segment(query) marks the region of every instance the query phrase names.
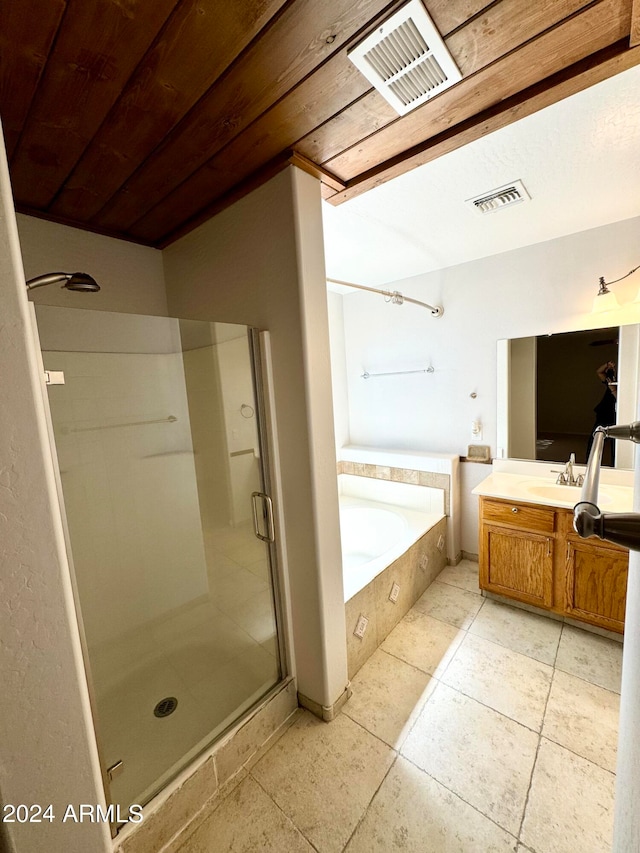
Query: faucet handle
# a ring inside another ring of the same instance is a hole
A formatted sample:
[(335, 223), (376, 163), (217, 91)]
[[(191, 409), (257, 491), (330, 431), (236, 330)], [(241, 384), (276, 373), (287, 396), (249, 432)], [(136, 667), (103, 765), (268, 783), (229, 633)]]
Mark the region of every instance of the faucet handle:
[(552, 470), (553, 473), (558, 473), (559, 475), (556, 481), (556, 485), (568, 485), (569, 481), (567, 474), (563, 471), (559, 472)]
[(575, 485), (581, 487), (584, 483), (584, 475), (580, 474), (575, 478)]

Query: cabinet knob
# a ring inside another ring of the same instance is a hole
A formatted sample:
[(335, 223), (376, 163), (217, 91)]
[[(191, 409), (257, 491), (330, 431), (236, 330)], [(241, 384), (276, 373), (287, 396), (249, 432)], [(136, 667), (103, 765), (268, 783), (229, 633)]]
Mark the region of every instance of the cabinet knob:
[(515, 506), (511, 508), (512, 513), (517, 513), (519, 511), (518, 507), (515, 507)]

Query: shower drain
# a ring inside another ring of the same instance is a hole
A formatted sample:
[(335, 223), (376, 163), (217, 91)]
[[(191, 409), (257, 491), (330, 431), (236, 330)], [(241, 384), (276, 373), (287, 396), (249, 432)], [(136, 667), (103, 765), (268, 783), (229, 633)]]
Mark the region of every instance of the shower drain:
[(163, 718), (172, 714), (176, 709), (179, 701), (174, 697), (166, 697), (158, 702), (154, 709), (154, 715), (159, 718)]

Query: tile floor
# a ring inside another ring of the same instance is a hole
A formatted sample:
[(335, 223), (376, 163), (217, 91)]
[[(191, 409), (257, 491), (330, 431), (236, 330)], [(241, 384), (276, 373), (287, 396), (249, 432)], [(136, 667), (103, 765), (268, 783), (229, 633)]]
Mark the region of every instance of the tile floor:
[[(250, 524), (204, 533), (209, 593), (134, 630), (90, 649), (100, 735), (107, 767), (122, 759), (125, 770), (111, 784), (113, 799), (126, 807), (132, 802), (145, 802), (163, 778), (170, 778), (191, 754), (230, 724), (241, 710), (249, 706), (278, 681), (278, 670), (273, 603), (264, 545), (255, 538)], [(178, 698), (178, 707), (170, 717), (159, 719), (152, 714), (157, 702), (168, 695)]]
[(447, 567), (354, 678), (354, 693), (341, 715), (329, 725), (303, 711), (274, 745), (211, 810), (182, 845), (178, 853), (222, 853), (226, 851), (318, 851), (322, 853), (389, 853), (395, 849), (418, 853), (602, 853), (610, 850), (622, 646), (614, 641), (479, 596), (477, 588), (477, 565), (464, 560), (458, 567)]

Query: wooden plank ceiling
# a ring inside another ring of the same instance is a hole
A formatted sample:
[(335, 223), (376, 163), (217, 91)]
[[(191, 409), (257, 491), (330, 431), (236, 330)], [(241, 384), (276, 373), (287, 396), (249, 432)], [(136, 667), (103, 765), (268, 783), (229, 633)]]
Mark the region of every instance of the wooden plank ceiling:
[(19, 211), (156, 246), (165, 246), (292, 161), (322, 178), (324, 197), (337, 204), (512, 121), (640, 62), (638, 0), (423, 0), (463, 75), (461, 81), (401, 119), (348, 60), (346, 52), (403, 3), (383, 0), (73, 0), (0, 0), (0, 106), (16, 205)]

